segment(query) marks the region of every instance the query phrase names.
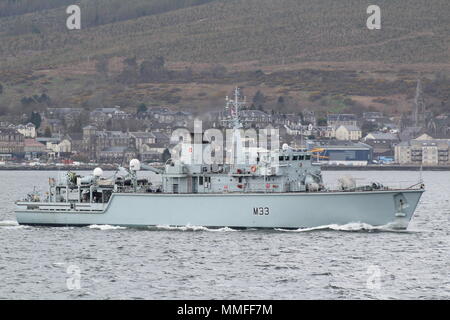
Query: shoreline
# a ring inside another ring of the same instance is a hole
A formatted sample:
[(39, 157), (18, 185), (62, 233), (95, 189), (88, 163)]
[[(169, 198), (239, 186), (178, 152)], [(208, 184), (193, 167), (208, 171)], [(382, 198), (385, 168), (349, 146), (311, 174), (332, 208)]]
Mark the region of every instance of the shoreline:
[[(329, 166), (323, 165), (321, 167), (322, 171), (420, 171), (421, 167), (419, 166), (411, 166), (389, 165), (378, 165), (356, 166)], [(0, 166), (0, 171), (88, 171), (92, 170), (97, 166), (76, 166), (78, 167), (70, 166)], [(422, 169), (424, 171), (450, 171), (450, 166), (423, 166)], [(109, 171), (117, 170), (119, 166), (117, 165), (97, 165), (104, 170)]]
[(450, 171), (450, 166), (416, 166), (394, 165), (368, 165), (366, 166), (321, 166), (322, 171), (420, 171), (422, 167), (422, 171)]

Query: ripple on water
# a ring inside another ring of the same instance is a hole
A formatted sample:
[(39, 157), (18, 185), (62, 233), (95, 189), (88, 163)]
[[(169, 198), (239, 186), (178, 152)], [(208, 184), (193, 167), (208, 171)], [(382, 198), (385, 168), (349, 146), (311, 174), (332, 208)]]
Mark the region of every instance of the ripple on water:
[[(44, 189), (49, 172), (0, 172), (0, 181), (8, 181), (8, 194), (0, 193), (0, 266), (3, 281), (0, 287), (0, 298), (17, 299), (203, 299), (310, 299), (314, 298), (329, 299), (387, 299), (391, 298), (402, 299), (420, 298), (429, 299), (448, 299), (449, 240), (448, 207), (450, 194), (441, 191), (450, 189), (450, 172), (423, 172), (427, 189), (408, 230), (404, 231), (355, 223), (342, 226), (334, 225), (294, 230), (235, 230), (231, 228), (212, 229), (200, 226), (169, 227), (162, 226), (139, 229), (96, 225), (83, 228), (44, 228), (19, 226), (15, 220), (13, 198), (20, 198), (33, 184)], [(325, 179), (332, 182), (342, 175), (351, 174), (362, 181), (407, 180), (412, 172), (324, 172)], [(73, 274), (67, 273), (70, 265), (79, 266), (81, 290), (67, 290), (67, 281)], [(369, 290), (366, 283), (375, 270), (380, 272), (382, 291)]]

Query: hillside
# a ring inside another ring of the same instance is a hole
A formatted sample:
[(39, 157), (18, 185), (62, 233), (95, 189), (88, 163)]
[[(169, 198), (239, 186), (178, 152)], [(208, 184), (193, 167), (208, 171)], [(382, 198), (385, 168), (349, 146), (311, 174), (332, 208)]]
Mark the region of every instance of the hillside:
[[(446, 0), (415, 0), (377, 1), (382, 11), (382, 29), (373, 31), (366, 29), (366, 8), (372, 1), (356, 0), (225, 0), (132, 0), (125, 2), (117, 0), (72, 1), (64, 0), (9, 0), (0, 4), (0, 81), (4, 88), (0, 98), (0, 112), (27, 110), (20, 101), (25, 97), (47, 93), (52, 99), (52, 104), (91, 107), (100, 104), (119, 103), (125, 105), (135, 105), (141, 102), (201, 109), (220, 101), (218, 97), (227, 92), (235, 83), (245, 86), (251, 94), (259, 89), (266, 89), (270, 109), (281, 94), (292, 102), (286, 109), (296, 110), (301, 106), (330, 108), (330, 103), (341, 111), (355, 106), (382, 109), (393, 113), (407, 110), (419, 74), (439, 89), (425, 89), (437, 111), (447, 108), (448, 78), (450, 71), (450, 2)], [(82, 13), (82, 30), (66, 30), (66, 5), (79, 3)], [(163, 57), (165, 63), (159, 77), (142, 77), (142, 61), (152, 61), (157, 57)], [(136, 71), (123, 75), (129, 65), (122, 61), (135, 57)], [(373, 101), (381, 96), (389, 99), (390, 105)], [(354, 99), (350, 104), (341, 103), (348, 98)], [(99, 68), (99, 61), (106, 61), (103, 68)]]

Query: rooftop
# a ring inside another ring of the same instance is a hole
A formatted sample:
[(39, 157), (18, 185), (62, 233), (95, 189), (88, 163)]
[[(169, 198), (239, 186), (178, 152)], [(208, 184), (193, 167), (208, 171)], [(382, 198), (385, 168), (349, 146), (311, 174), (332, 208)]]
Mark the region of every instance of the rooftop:
[(115, 147), (110, 147), (102, 150), (101, 152), (116, 152), (114, 153), (121, 152), (127, 152), (127, 151), (131, 152), (133, 150), (129, 150), (129, 147), (125, 146), (113, 146)]
[(127, 138), (129, 137), (129, 133), (125, 133), (121, 131), (97, 131), (96, 134), (97, 136), (101, 137), (105, 137), (122, 138)]
[(365, 138), (367, 140), (399, 140), (398, 136), (397, 135), (392, 133), (376, 132), (369, 132)]
[(327, 120), (330, 121), (353, 121), (357, 120), (357, 119), (355, 114), (331, 114), (327, 115)]
[(43, 147), (44, 145), (36, 140), (37, 139), (24, 139), (24, 143), (25, 147)]
[(361, 142), (342, 141), (340, 140), (331, 140), (329, 141), (319, 142), (319, 141), (315, 143), (315, 147), (317, 147), (336, 150), (337, 149), (341, 150), (344, 149), (349, 149), (356, 150), (354, 149), (364, 150), (368, 150), (373, 148), (371, 146)]
[(353, 125), (342, 125), (338, 126), (338, 128), (343, 127), (347, 129), (349, 131), (358, 131), (362, 130), (357, 126)]
[(0, 128), (0, 134), (15, 135), (20, 134), (15, 128)]
[(136, 138), (155, 138), (155, 135), (151, 132), (130, 132), (130, 135)]
[(266, 117), (270, 116), (266, 113), (262, 111), (258, 110), (241, 110), (240, 113), (240, 115), (246, 117), (244, 116), (250, 117), (248, 116), (255, 117), (255, 116), (262, 117)]

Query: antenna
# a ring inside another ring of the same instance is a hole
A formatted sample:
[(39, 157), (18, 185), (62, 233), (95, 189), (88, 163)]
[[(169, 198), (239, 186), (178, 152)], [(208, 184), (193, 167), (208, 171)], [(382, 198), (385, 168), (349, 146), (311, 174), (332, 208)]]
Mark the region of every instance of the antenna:
[(422, 184), (423, 184), (423, 179), (422, 175), (423, 167), (421, 163), (419, 174), (419, 183)]
[(246, 102), (244, 97), (244, 101), (239, 101), (240, 95), (240, 91), (238, 87), (235, 87), (234, 92), (234, 99), (230, 99), (227, 95), (226, 98), (226, 103), (225, 110), (230, 110), (230, 118), (232, 118), (227, 121), (231, 121), (233, 124), (233, 128), (241, 128), (242, 126), (240, 119), (240, 107), (246, 105)]
[(225, 110), (230, 110), (229, 117), (226, 121), (228, 121), (232, 123), (233, 136), (232, 151), (233, 164), (235, 165), (240, 163), (240, 159), (242, 156), (242, 152), (241, 147), (242, 149), (241, 135), (240, 130), (243, 126), (240, 119), (240, 107), (246, 105), (245, 98), (244, 101), (240, 101), (240, 91), (238, 87), (235, 87), (234, 92), (234, 99), (230, 99), (227, 95), (226, 98), (226, 103)]

